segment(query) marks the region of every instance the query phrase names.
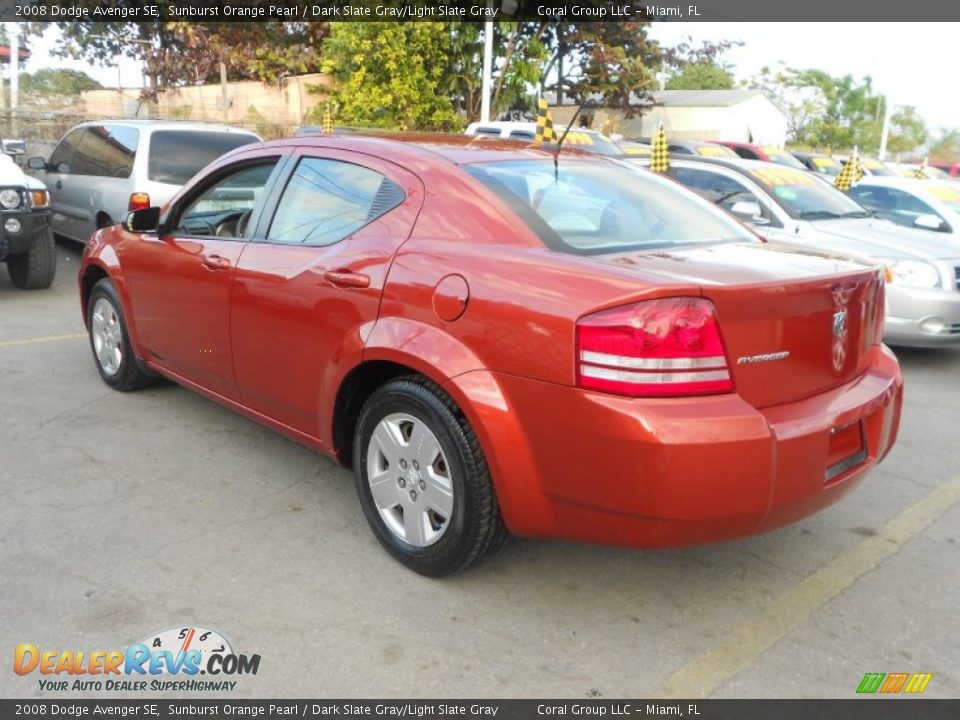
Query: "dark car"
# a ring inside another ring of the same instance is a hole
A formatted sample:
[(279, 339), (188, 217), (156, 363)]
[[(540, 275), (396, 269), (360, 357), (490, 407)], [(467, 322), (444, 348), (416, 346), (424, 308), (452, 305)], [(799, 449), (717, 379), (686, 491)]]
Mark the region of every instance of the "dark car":
[(786, 150), (777, 147), (737, 142), (719, 142), (723, 145), (731, 149), (741, 158), (770, 162), (799, 169), (807, 167)]
[(793, 152), (792, 155), (807, 169), (819, 174), (834, 177), (838, 175), (843, 167), (843, 163), (834, 158), (824, 155), (815, 153)]

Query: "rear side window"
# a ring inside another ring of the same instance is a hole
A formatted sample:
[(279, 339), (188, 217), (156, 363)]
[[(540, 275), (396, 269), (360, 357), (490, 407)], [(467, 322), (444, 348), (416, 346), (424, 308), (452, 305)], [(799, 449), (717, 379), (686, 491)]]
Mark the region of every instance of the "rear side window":
[(329, 245), (338, 242), (399, 205), (405, 198), (404, 192), (398, 185), (379, 173), (361, 166), (341, 161), (317, 158), (302, 158), (298, 164), (280, 200), (268, 234), (268, 240), (275, 243), (317, 246)]
[(50, 165), (55, 167), (61, 163), (71, 164), (76, 150), (79, 144), (84, 128), (78, 128), (68, 133), (59, 143), (52, 154), (50, 160)]
[(148, 172), (148, 178), (152, 181), (178, 185), (184, 185), (200, 170), (224, 154), (239, 147), (258, 142), (258, 138), (250, 134), (184, 130), (164, 130), (153, 132), (150, 137)]

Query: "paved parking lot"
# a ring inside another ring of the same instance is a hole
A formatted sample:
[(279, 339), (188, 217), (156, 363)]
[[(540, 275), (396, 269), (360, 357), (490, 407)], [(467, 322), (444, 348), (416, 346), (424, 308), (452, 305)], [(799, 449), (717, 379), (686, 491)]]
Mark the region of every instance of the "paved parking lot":
[(0, 271), (0, 697), (41, 697), (36, 677), (20, 678), (10, 670), (15, 644), (29, 642), (48, 649), (119, 649), (165, 628), (194, 624), (220, 630), (241, 653), (262, 655), (259, 674), (240, 678), (232, 697), (608, 697), (851, 697), (865, 672), (933, 672), (926, 696), (957, 697), (960, 689), (960, 551), (960, 350), (902, 351), (907, 398), (899, 444), (882, 467), (842, 503), (782, 531), (719, 546), (662, 552), (641, 552), (540, 541), (513, 541), (496, 557), (468, 574), (437, 582), (402, 569), (381, 550), (363, 520), (349, 471), (172, 383), (125, 395), (109, 390), (97, 376), (79, 317), (75, 278), (80, 249), (61, 244), (58, 281), (50, 291), (18, 292)]

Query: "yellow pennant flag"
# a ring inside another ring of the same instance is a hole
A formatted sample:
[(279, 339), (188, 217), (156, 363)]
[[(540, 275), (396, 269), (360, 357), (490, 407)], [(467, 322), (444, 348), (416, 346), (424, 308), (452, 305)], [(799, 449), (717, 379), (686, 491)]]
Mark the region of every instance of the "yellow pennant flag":
[(332, 114), (330, 110), (329, 105), (327, 105), (323, 116), (323, 122), (322, 126), (324, 134), (332, 134), (334, 130), (333, 119)]
[(541, 97), (538, 101), (538, 112), (534, 145), (539, 147), (544, 143), (556, 143), (558, 138), (548, 106), (546, 99)]
[(862, 176), (862, 166), (859, 158), (857, 149), (855, 147), (853, 152), (836, 177), (834, 183), (836, 188), (844, 192), (848, 191)]
[(650, 169), (655, 172), (662, 173), (667, 171), (670, 165), (669, 156), (668, 143), (662, 122), (653, 140), (653, 148), (651, 158)]

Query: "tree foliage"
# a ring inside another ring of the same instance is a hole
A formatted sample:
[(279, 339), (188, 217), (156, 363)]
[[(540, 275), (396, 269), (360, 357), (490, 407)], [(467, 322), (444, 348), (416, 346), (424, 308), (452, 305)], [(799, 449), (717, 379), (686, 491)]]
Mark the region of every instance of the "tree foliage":
[[(751, 82), (751, 86), (765, 91), (787, 116), (790, 142), (822, 149), (849, 149), (855, 146), (865, 153), (877, 152), (880, 144), (886, 98), (875, 93), (870, 76), (857, 79), (850, 75), (835, 77), (819, 69), (798, 70), (781, 65), (776, 69), (765, 67)], [(887, 148), (893, 152), (907, 152), (926, 142), (927, 128), (912, 106), (896, 108), (892, 115)]]
[(455, 110), (446, 84), (452, 37), (443, 23), (425, 22), (404, 23), (384, 22), (336, 23), (324, 46), (323, 69), (338, 82), (329, 100), (337, 106), (337, 123), (408, 130), (456, 130), (462, 128), (462, 120)]
[(723, 67), (710, 63), (691, 63), (678, 72), (670, 76), (665, 86), (669, 90), (691, 90), (732, 89), (734, 85), (734, 79), (731, 73)]
[[(274, 81), (283, 76), (316, 71), (319, 67), (319, 46), (329, 30), (329, 23), (276, 22), (242, 23), (152, 22), (59, 22), (60, 38), (54, 51), (61, 56), (83, 59), (99, 65), (112, 64), (118, 55), (143, 62), (145, 71), (150, 80), (150, 94), (164, 88), (187, 84), (213, 82), (220, 79), (220, 61), (226, 64), (229, 78)], [(48, 23), (34, 23), (29, 30), (33, 33), (45, 33)], [(92, 7), (100, 4), (100, 0), (78, 0), (75, 5)], [(170, 5), (172, 0), (158, 0), (157, 5)]]
[(931, 159), (946, 162), (960, 162), (960, 129), (953, 128), (953, 129), (942, 128), (939, 136), (931, 145), (929, 149), (929, 155)]
[(23, 102), (48, 109), (61, 109), (76, 101), (82, 92), (103, 88), (101, 84), (80, 70), (45, 68), (32, 73), (24, 72), (19, 75), (20, 96)]
[(888, 141), (888, 151), (896, 153), (910, 152), (926, 142), (928, 134), (925, 124), (921, 118), (917, 115), (916, 110), (913, 106), (903, 106), (896, 108), (891, 117)]

